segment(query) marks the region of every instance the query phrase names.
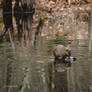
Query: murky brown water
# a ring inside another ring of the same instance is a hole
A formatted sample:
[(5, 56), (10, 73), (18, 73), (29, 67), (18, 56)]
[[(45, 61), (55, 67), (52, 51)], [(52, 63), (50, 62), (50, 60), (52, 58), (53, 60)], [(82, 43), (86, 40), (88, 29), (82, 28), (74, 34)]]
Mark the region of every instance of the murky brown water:
[(16, 51), (15, 51), (11, 48), (10, 43), (4, 42), (1, 44), (0, 45), (0, 85), (0, 91), (3, 92), (43, 92), (91, 92), (92, 90), (92, 55), (92, 51), (89, 51), (89, 46), (88, 41), (79, 40), (75, 41), (70, 45), (72, 52), (73, 57), (74, 56), (77, 57), (77, 61), (73, 63), (72, 62), (72, 67), (67, 69), (67, 71), (63, 72), (52, 72), (54, 71), (52, 62), (53, 60), (53, 59), (49, 50), (50, 50), (52, 45), (48, 44), (50, 42), (46, 41), (41, 42), (41, 44), (31, 49), (29, 49), (25, 48), (21, 50), (21, 48), (16, 48)]
[(68, 73), (68, 77), (67, 75), (68, 79), (68, 92), (91, 92), (92, 90), (92, 80), (91, 82), (92, 78), (92, 66), (91, 68), (92, 64), (92, 50), (88, 48), (92, 48), (92, 43), (90, 47), (89, 45), (89, 42), (87, 41), (79, 40), (81, 41), (77, 41), (72, 44), (74, 45), (71, 45), (72, 50), (72, 54), (78, 58), (77, 62), (73, 64), (71, 68), (69, 69), (67, 73)]
[[(28, 49), (24, 48), (23, 50), (18, 48), (18, 50), (16, 47), (16, 51), (12, 51), (14, 50), (9, 46), (9, 43), (5, 43), (7, 42), (0, 44), (0, 67), (1, 65), (0, 70), (0, 90), (3, 92), (31, 92), (29, 91), (34, 92), (49, 92), (51, 84), (50, 77), (48, 77), (53, 75), (51, 74), (53, 70), (51, 69), (53, 68), (50, 68), (50, 71), (49, 68), (50, 67), (52, 67), (52, 63), (49, 64), (50, 58), (50, 53), (48, 52), (47, 43), (48, 42), (41, 42), (41, 45), (38, 46), (31, 49)], [(48, 72), (52, 71), (51, 72), (51, 73)]]

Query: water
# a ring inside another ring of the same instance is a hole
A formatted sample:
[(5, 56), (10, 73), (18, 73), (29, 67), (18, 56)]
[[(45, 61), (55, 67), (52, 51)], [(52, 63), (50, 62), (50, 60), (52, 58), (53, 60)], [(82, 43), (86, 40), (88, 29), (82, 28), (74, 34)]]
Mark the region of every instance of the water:
[[(49, 89), (50, 82), (49, 73), (50, 75), (53, 71), (53, 68), (47, 69), (50, 67), (52, 67), (52, 63), (51, 63), (52, 61), (50, 59), (50, 53), (48, 51), (46, 43), (48, 42), (42, 42), (40, 46), (36, 48), (36, 47), (32, 49), (34, 50), (28, 49), (28, 50), (24, 48), (23, 51), (21, 48), (16, 49), (16, 51), (13, 50), (11, 46), (9, 49), (9, 43), (5, 43), (7, 42), (0, 44), (0, 53), (1, 51), (0, 56), (0, 74), (1, 72), (0, 77), (0, 90), (3, 92), (31, 92), (29, 91), (34, 92), (49, 92), (50, 88)], [(51, 61), (50, 63), (49, 65), (49, 61)]]
[[(73, 56), (77, 57), (77, 61), (73, 63), (72, 62), (72, 67), (63, 72), (54, 72), (54, 70), (52, 62), (53, 62), (53, 57), (51, 56), (51, 52), (48, 50), (51, 50), (51, 46), (52, 46), (48, 41), (44, 41), (38, 46), (31, 49), (23, 48), (25, 49), (17, 48), (16, 47), (16, 51), (13, 50), (9, 42), (4, 42), (1, 44), (0, 45), (0, 80), (0, 90), (3, 92), (43, 92), (91, 92), (92, 90), (92, 59), (91, 54), (92, 56), (92, 51), (90, 52), (89, 50), (88, 41), (78, 40), (76, 41), (74, 41), (70, 46), (72, 53)], [(54, 85), (56, 87), (51, 87)], [(21, 91), (22, 90), (24, 91)]]
[[(91, 57), (92, 53), (92, 50), (89, 51), (89, 45), (88, 41), (82, 41), (84, 40), (80, 41), (82, 40), (76, 42), (72, 45), (71, 46), (72, 50), (72, 54), (78, 58), (77, 62), (73, 64), (71, 68), (69, 69), (67, 73), (68, 73), (68, 89), (69, 87), (68, 92), (90, 92), (92, 91), (91, 86), (92, 88), (92, 80), (91, 82), (92, 78), (92, 69), (91, 65), (92, 67), (92, 61), (91, 63), (92, 59), (92, 55)], [(92, 45), (91, 46), (92, 48)]]

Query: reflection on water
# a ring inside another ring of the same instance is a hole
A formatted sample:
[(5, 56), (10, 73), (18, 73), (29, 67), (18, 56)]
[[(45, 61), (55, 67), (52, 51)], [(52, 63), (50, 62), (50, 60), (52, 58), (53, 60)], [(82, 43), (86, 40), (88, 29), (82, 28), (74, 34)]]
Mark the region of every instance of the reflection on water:
[(88, 41), (79, 41), (77, 42), (76, 42), (71, 46), (73, 54), (74, 55), (78, 58), (78, 61), (75, 65), (75, 62), (69, 70), (68, 72), (67, 70), (68, 76), (67, 75), (68, 79), (68, 89), (69, 87), (68, 92), (90, 92), (92, 91), (91, 87), (92, 89), (92, 69), (91, 65), (92, 67), (92, 61), (91, 63), (92, 59), (92, 55), (91, 57), (92, 53), (92, 49), (91, 52), (87, 49), (89, 49), (88, 46)]
[(1, 79), (0, 86), (0, 90), (3, 92), (31, 92), (29, 91), (34, 92), (49, 92), (50, 89), (49, 88), (51, 85), (50, 81), (51, 79), (52, 78), (48, 77), (51, 72), (52, 72), (52, 68), (50, 68), (50, 72), (47, 67), (52, 67), (52, 63), (47, 62), (49, 61), (48, 59), (50, 56), (48, 52), (48, 55), (46, 51), (47, 49), (46, 44), (44, 43), (41, 44), (42, 47), (38, 46), (40, 47), (32, 50), (30, 48), (27, 52), (27, 50), (21, 51), (21, 49), (16, 50), (16, 52), (11, 49), (12, 48), (7, 48), (7, 47), (9, 43), (5, 43), (7, 44), (1, 44), (1, 46), (3, 46), (0, 50), (1, 53), (0, 58), (0, 63), (1, 61), (0, 66), (1, 66), (0, 69), (0, 81)]
[(92, 59), (91, 54), (92, 56), (92, 50), (89, 54), (88, 41), (83, 41), (77, 40), (79, 41), (74, 41), (72, 45), (70, 45), (72, 52), (73, 56), (77, 57), (79, 59), (74, 63), (73, 63), (71, 68), (67, 69), (67, 71), (61, 72), (54, 72), (52, 61), (54, 60), (50, 58), (51, 54), (49, 51), (50, 50), (52, 45), (47, 42), (49, 41), (45, 41), (41, 42), (41, 44), (35, 47), (28, 49), (24, 48), (22, 51), (21, 48), (17, 48), (16, 51), (13, 51), (9, 44), (10, 43), (4, 43), (0, 44), (0, 74), (0, 90), (3, 92), (42, 92), (91, 92), (92, 90), (92, 66)]
[[(5, 0), (3, 3), (3, 16), (4, 28), (3, 32), (4, 31), (0, 38), (0, 40), (2, 40), (8, 31), (9, 33), (10, 40), (12, 44), (13, 49), (14, 47), (15, 49), (15, 41), (14, 43), (15, 39), (15, 35), (17, 32), (18, 38), (18, 42), (19, 40), (20, 45), (24, 45), (28, 44), (26, 42), (30, 39), (29, 36), (31, 30), (31, 26), (33, 18), (33, 13), (34, 15), (35, 10), (33, 6), (33, 2), (30, 1), (29, 3), (28, 1), (26, 2), (17, 0), (15, 1), (15, 5), (13, 7), (12, 4), (12, 0)], [(16, 21), (17, 29), (17, 31), (15, 31), (15, 30), (14, 26), (15, 28), (14, 22)], [(15, 21), (14, 20), (15, 18)]]

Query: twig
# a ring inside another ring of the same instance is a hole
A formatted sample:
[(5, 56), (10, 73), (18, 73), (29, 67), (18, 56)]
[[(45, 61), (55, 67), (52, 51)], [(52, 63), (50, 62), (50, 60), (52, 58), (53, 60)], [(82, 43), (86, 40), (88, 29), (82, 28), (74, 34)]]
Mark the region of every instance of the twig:
[(7, 31), (6, 28), (4, 32), (0, 37), (0, 41), (2, 41), (2, 40), (5, 35)]

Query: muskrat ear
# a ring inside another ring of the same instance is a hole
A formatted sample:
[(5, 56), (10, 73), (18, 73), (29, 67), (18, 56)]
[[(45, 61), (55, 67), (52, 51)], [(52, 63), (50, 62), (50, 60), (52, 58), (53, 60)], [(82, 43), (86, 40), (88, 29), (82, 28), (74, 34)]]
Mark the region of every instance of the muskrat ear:
[(67, 49), (65, 49), (64, 54), (65, 55), (71, 56), (71, 50)]
[(68, 55), (68, 49), (65, 49), (64, 51), (64, 55)]
[(69, 56), (71, 56), (71, 50), (69, 50)]

